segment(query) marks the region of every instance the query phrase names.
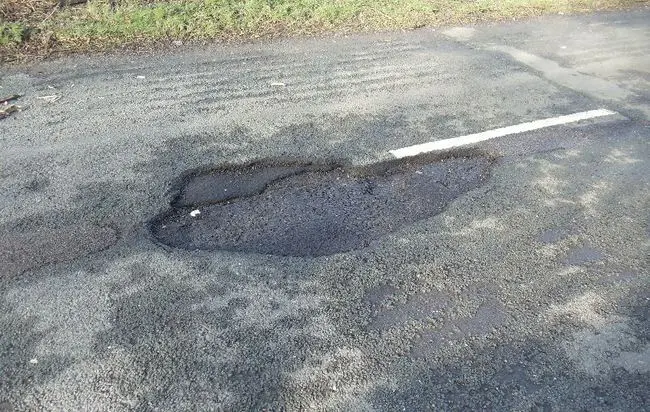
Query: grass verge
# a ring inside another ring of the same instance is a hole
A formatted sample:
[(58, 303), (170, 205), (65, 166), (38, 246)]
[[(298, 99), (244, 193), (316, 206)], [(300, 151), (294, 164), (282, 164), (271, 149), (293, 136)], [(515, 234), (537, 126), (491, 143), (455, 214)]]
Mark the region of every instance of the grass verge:
[(74, 7), (59, 7), (58, 0), (0, 0), (0, 61), (10, 61), (62, 53), (112, 50), (117, 47), (145, 47), (160, 42), (210, 40), (239, 40), (332, 32), (354, 32), (467, 23), (489, 20), (515, 19), (551, 13), (571, 13), (631, 7), (650, 3), (648, 0), (116, 0), (116, 8), (111, 8), (109, 0), (92, 0)]

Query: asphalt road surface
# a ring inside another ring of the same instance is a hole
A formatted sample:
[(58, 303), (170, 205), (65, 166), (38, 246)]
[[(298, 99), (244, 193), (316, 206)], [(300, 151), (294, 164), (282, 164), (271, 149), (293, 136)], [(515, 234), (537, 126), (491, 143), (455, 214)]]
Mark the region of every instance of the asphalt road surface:
[[(19, 93), (25, 110), (0, 121), (0, 410), (314, 410), (395, 411), (476, 409), (538, 411), (570, 410), (639, 411), (650, 407), (650, 10), (641, 9), (622, 13), (549, 17), (522, 23), (275, 42), (238, 46), (211, 46), (156, 55), (70, 58), (2, 70), (0, 95)], [(598, 109), (617, 113), (505, 135), (450, 151), (394, 160), (393, 150)]]

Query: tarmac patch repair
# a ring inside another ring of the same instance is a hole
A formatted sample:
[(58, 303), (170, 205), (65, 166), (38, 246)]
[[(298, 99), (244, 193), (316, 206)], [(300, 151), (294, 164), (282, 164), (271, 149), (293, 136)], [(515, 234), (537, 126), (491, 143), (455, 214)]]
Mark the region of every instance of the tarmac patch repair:
[(219, 250), (287, 256), (324, 256), (368, 247), (374, 240), (421, 220), (429, 218), (443, 211), (453, 200), (486, 182), (494, 159), (484, 154), (467, 150), (463, 152), (420, 156), (380, 163), (365, 167), (351, 168), (333, 164), (286, 163), (267, 161), (242, 166), (214, 169), (191, 173), (182, 179), (179, 189), (171, 203), (171, 209), (156, 217), (150, 223), (150, 230), (158, 241), (171, 247), (189, 250)]

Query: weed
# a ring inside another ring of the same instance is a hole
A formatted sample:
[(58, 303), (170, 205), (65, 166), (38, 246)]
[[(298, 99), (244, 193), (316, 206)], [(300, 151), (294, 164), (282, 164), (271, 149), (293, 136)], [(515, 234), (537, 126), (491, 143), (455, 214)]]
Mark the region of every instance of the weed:
[(0, 46), (13, 46), (21, 44), (25, 40), (26, 36), (27, 30), (22, 24), (18, 23), (0, 23)]

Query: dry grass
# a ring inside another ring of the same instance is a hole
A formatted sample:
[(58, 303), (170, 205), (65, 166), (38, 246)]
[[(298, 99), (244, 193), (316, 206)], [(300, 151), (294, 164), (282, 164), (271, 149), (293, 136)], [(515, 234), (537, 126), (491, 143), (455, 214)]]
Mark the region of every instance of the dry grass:
[(43, 19), (57, 7), (57, 0), (3, 0), (0, 4), (0, 21), (11, 22), (37, 22)]
[(467, 23), (485, 20), (516, 19), (548, 13), (570, 13), (637, 6), (650, 3), (648, 0), (118, 0), (116, 9), (112, 11), (108, 0), (92, 0), (87, 4), (60, 9), (57, 0), (0, 0), (0, 62), (63, 53), (108, 50), (118, 47), (140, 47), (159, 42), (168, 43), (173, 40), (225, 40), (335, 32), (365, 31)]

